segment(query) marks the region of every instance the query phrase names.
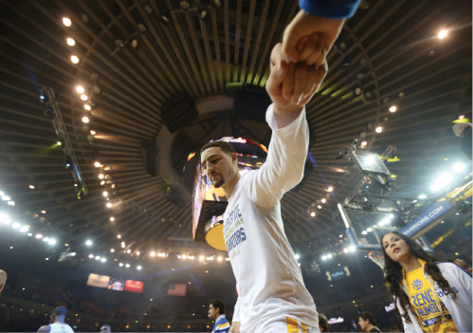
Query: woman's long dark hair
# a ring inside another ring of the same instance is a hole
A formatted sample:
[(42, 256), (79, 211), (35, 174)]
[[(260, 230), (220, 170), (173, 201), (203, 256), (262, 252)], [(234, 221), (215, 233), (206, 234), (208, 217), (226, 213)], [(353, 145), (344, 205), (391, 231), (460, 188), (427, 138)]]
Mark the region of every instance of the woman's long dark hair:
[(390, 231), (381, 237), (380, 243), (385, 259), (385, 266), (384, 270), (385, 274), (385, 279), (389, 285), (390, 292), (394, 297), (400, 301), (400, 304), (404, 311), (402, 316), (397, 306), (397, 302), (395, 302), (396, 312), (406, 320), (406, 322), (411, 323), (408, 313), (411, 310), (416, 317), (417, 315), (413, 310), (408, 296), (402, 288), (403, 274), (402, 268), (400, 264), (392, 260), (386, 253), (383, 243), (383, 239), (386, 234), (391, 233), (396, 235), (407, 243), (413, 256), (426, 262), (428, 274), (437, 282), (446, 295), (452, 295), (452, 299), (457, 296), (450, 286), (447, 280), (444, 278), (435, 262), (435, 259), (426, 253), (419, 244), (405, 235), (396, 231)]

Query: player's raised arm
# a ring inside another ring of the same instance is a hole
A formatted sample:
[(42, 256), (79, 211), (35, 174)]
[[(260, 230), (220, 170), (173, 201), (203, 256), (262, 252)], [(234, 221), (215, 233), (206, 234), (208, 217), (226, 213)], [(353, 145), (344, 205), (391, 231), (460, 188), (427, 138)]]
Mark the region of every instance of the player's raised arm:
[(266, 162), (258, 171), (250, 174), (244, 180), (248, 185), (250, 199), (260, 206), (274, 206), (282, 198), (283, 194), (299, 183), (302, 178), (308, 149), (309, 133), (305, 113), (305, 105), (312, 97), (324, 78), (327, 71), (326, 62), (322, 66), (308, 65), (302, 62), (294, 64), (287, 60), (281, 50), (281, 44), (277, 44), (274, 48), (271, 55), (271, 71), (266, 86), (273, 103), (268, 109), (266, 115), (266, 120), (272, 131), (272, 135)]

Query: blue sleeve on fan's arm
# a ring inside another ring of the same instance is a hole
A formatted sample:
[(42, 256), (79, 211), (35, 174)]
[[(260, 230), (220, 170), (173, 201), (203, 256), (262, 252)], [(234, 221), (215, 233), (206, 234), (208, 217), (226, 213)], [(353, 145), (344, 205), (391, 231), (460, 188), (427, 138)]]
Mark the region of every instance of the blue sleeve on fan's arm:
[(299, 0), (299, 5), (304, 11), (313, 15), (330, 19), (344, 19), (352, 17), (361, 1), (362, 0)]

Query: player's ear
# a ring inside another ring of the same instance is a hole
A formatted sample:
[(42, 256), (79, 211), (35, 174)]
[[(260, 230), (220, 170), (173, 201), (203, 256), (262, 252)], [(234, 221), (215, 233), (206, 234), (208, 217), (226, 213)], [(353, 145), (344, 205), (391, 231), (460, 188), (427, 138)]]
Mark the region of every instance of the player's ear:
[(232, 159), (232, 163), (236, 163), (238, 160), (237, 154), (236, 153), (232, 153), (231, 155)]

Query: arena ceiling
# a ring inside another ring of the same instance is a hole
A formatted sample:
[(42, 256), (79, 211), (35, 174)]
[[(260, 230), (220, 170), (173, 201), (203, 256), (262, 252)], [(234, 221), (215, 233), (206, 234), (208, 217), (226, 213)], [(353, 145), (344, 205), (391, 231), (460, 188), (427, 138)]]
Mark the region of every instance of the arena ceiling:
[[(185, 208), (178, 208), (163, 197), (164, 179), (161, 174), (152, 177), (143, 170), (142, 141), (156, 141), (163, 125), (160, 108), (184, 90), (198, 103), (217, 101), (225, 96), (227, 83), (243, 83), (264, 86), (269, 73), (269, 56), (272, 48), (281, 38), (284, 28), (298, 11), (297, 1), (243, 0), (200, 1), (144, 0), (74, 0), (14, 1), (0, 0), (0, 188), (15, 201), (15, 210), (27, 212), (32, 230), (58, 238), (62, 243), (83, 242), (90, 238), (103, 252), (113, 248), (146, 255), (152, 251), (165, 251), (171, 247), (190, 247), (192, 213), (191, 200), (186, 199)], [(390, 146), (395, 146), (400, 162), (388, 164), (405, 194), (417, 195), (429, 186), (435, 174), (448, 167), (447, 161), (462, 159), (458, 140), (451, 131), (452, 121), (462, 115), (471, 118), (471, 2), (456, 0), (390, 1), (363, 1), (354, 17), (348, 21), (328, 58), (330, 71), (322, 87), (307, 107), (307, 118), (317, 138), (310, 150), (314, 169), (300, 191), (287, 193), (282, 202), (286, 232), (291, 243), (312, 254), (348, 245), (336, 207), (353, 189), (360, 179), (346, 175), (353, 163), (335, 159), (340, 149), (364, 133), (368, 149), (381, 154)], [(240, 118), (228, 108), (201, 115), (194, 123), (181, 129), (176, 136), (166, 160), (178, 179), (186, 156), (205, 142), (225, 136), (242, 136), (267, 144), (271, 132), (265, 124)], [(39, 100), (40, 86), (53, 87), (89, 194), (78, 201), (71, 172), (65, 168), (63, 150), (55, 145), (57, 137), (50, 119), (43, 116), (44, 106)], [(107, 208), (95, 161), (100, 162), (120, 190), (112, 208)], [(87, 92), (98, 86), (101, 92), (91, 97), (95, 105), (88, 124), (83, 124), (84, 104), (75, 90), (81, 84)], [(444, 28), (449, 33), (442, 40), (436, 35)], [(71, 27), (63, 25), (63, 17), (71, 18)], [(328, 201), (320, 209), (315, 208), (322, 198)], [(75, 46), (67, 45), (66, 38), (75, 39)], [(72, 54), (79, 58), (78, 65), (71, 62)], [(389, 110), (393, 105), (398, 109), (393, 114)], [(380, 125), (383, 129), (381, 133), (374, 132)], [(133, 38), (139, 47), (132, 47)], [(315, 219), (309, 215), (316, 210)]]

